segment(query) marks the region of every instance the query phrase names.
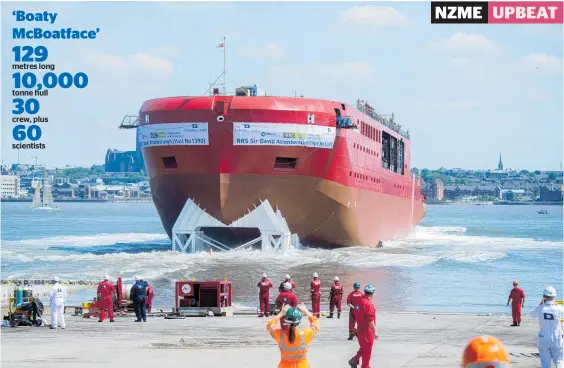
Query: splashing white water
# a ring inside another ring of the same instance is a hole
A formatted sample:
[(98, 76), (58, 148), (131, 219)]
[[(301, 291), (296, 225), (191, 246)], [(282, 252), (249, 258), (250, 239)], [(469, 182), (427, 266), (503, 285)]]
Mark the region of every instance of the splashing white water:
[(114, 234), (101, 234), (85, 236), (61, 236), (49, 237), (30, 239), (26, 239), (14, 241), (2, 241), (2, 247), (36, 247), (69, 246), (79, 247), (84, 246), (95, 246), (114, 245), (118, 243), (134, 243), (168, 239), (167, 234), (131, 233), (118, 233)]
[(467, 229), (463, 227), (418, 227), (413, 235), (406, 239), (384, 243), (384, 248), (351, 247), (331, 250), (319, 249), (289, 250), (286, 254), (274, 253), (265, 253), (255, 250), (242, 250), (224, 253), (217, 252), (212, 255), (206, 252), (195, 254), (182, 254), (170, 251), (159, 251), (135, 253), (117, 253), (99, 254), (87, 253), (77, 254), (48, 248), (54, 246), (69, 246), (78, 248), (87, 246), (110, 245), (121, 243), (138, 243), (154, 241), (167, 241), (167, 236), (163, 234), (130, 233), (114, 234), (102, 234), (91, 236), (62, 236), (3, 242), (2, 251), (3, 262), (10, 262), (19, 265), (1, 276), (20, 277), (46, 277), (56, 272), (63, 277), (78, 277), (84, 279), (98, 279), (102, 273), (118, 274), (128, 276), (141, 272), (148, 278), (169, 278), (179, 274), (189, 276), (195, 272), (208, 270), (218, 267), (240, 267), (252, 270), (267, 268), (272, 269), (280, 269), (310, 265), (333, 264), (349, 268), (366, 269), (374, 269), (380, 267), (422, 267), (442, 260), (467, 263), (492, 262), (507, 256), (507, 252), (515, 248), (536, 248), (556, 246), (562, 247), (562, 243), (522, 238), (508, 238), (465, 235)]

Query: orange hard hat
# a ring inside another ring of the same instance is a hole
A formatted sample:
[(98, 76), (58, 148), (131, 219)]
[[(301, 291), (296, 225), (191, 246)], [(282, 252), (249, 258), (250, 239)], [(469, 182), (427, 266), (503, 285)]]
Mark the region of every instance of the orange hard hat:
[(500, 341), (496, 338), (492, 336), (478, 336), (471, 340), (466, 347), (463, 354), (461, 367), (466, 368), (502, 368), (510, 366), (507, 352)]
[(513, 283), (513, 285), (518, 285), (519, 284), (517, 280), (514, 280)]

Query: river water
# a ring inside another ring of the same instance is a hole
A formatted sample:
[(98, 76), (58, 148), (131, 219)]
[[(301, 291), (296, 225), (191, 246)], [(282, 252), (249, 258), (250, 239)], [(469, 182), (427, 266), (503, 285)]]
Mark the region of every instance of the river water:
[[(155, 305), (171, 307), (173, 303), (173, 284), (175, 279), (230, 279), (234, 285), (234, 299), (237, 305), (256, 307), (257, 301), (256, 283), (263, 272), (268, 274), (276, 288), (288, 272), (297, 284), (296, 293), (300, 299), (308, 299), (311, 274), (316, 271), (322, 280), (322, 300), (327, 300), (332, 278), (338, 275), (348, 290), (354, 281), (373, 284), (377, 290), (375, 299), (378, 309), (395, 310), (484, 313), (509, 313), (505, 305), (512, 281), (517, 278), (529, 298), (531, 307), (537, 303), (545, 286), (553, 285), (562, 296), (563, 255), (562, 206), (547, 206), (549, 215), (537, 215), (538, 206), (427, 205), (427, 216), (409, 239), (384, 243), (384, 248), (346, 248), (335, 250), (305, 249), (273, 254), (247, 250), (227, 253), (182, 254), (170, 251), (170, 242), (163, 229), (152, 203), (60, 203), (61, 210), (57, 212), (31, 211), (28, 203), (2, 203), (1, 259), (1, 278), (49, 278), (55, 275), (69, 279), (100, 280), (106, 273), (115, 278), (119, 275), (129, 279), (138, 273), (155, 286)], [(94, 289), (75, 293), (70, 302), (86, 301), (95, 295)]]

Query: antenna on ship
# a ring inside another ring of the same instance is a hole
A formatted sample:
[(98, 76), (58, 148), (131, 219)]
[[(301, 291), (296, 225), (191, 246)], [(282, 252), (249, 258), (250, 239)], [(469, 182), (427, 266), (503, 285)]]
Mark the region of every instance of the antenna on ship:
[(226, 93), (226, 86), (225, 82), (226, 72), (226, 37), (224, 37), (223, 44), (223, 74), (222, 72), (223, 78), (223, 90), (224, 96)]
[(223, 48), (223, 71), (213, 83), (210, 83), (210, 85), (206, 91), (205, 90), (204, 95), (206, 95), (210, 90), (217, 82), (221, 77), (222, 79), (223, 93), (225, 96), (226, 92), (226, 83), (225, 79), (226, 75), (226, 38), (224, 37), (222, 42), (220, 42), (217, 46), (217, 48)]

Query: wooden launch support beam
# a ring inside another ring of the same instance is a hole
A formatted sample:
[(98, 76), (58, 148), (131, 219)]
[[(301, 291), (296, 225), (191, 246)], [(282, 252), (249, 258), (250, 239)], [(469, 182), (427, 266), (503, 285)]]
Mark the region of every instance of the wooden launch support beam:
[[(222, 223), (200, 208), (192, 199), (188, 199), (172, 230), (172, 250), (187, 253), (193, 253), (206, 249), (214, 249), (220, 251), (230, 251), (248, 248), (260, 242), (262, 251), (279, 251), (286, 252), (291, 246), (300, 247), (299, 239), (296, 234), (291, 233), (285, 220), (278, 209), (274, 211), (268, 200), (262, 201), (260, 205), (241, 218), (228, 225)], [(260, 236), (236, 247), (232, 247), (208, 236), (200, 229), (205, 227), (255, 228), (260, 231)]]

